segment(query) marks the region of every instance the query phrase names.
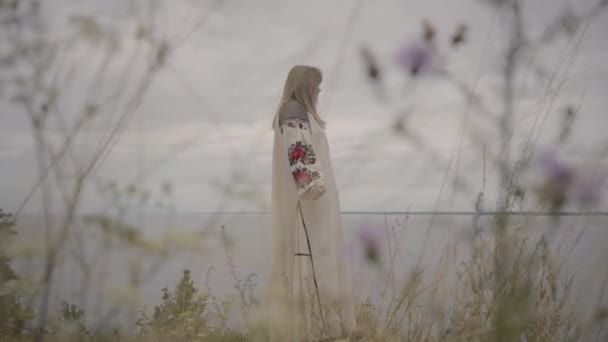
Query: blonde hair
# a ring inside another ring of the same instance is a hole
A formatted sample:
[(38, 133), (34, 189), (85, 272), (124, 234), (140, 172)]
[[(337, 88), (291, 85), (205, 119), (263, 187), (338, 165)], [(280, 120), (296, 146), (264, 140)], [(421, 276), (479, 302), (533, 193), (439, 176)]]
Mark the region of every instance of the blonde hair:
[(290, 100), (294, 100), (303, 105), (307, 112), (310, 113), (321, 127), (325, 127), (325, 123), (320, 117), (316, 108), (318, 93), (315, 92), (316, 88), (322, 83), (322, 74), (321, 70), (315, 67), (303, 65), (295, 65), (290, 71), (285, 82), (283, 93), (273, 121), (273, 128), (278, 122), (278, 117), (283, 106)]

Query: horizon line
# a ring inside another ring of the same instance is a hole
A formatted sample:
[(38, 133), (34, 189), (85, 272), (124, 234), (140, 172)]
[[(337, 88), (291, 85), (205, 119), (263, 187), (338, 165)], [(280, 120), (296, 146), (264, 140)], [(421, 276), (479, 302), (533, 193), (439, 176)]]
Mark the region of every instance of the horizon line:
[[(443, 216), (473, 216), (477, 215), (482, 216), (494, 216), (498, 214), (503, 214), (519, 216), (608, 216), (608, 211), (564, 211), (558, 212), (536, 211), (457, 211), (434, 211), (422, 210), (416, 211), (411, 210), (407, 211), (342, 211), (341, 214), (346, 215), (403, 215), (426, 216), (436, 215)], [(185, 211), (180, 213), (185, 214), (190, 213), (193, 214), (272, 214), (271, 211), (245, 211)]]
[[(508, 211), (504, 212), (495, 210), (489, 211), (443, 211), (421, 210), (408, 210), (402, 211), (396, 210), (374, 211), (359, 211), (348, 210), (340, 212), (343, 215), (387, 215), (424, 216), (494, 216), (500, 214), (504, 214), (514, 216), (537, 216), (570, 217), (590, 216), (603, 217), (608, 217), (608, 211), (562, 211), (558, 212), (538, 211)], [(272, 211), (258, 211), (237, 210), (233, 211), (177, 211), (176, 214), (233, 214), (256, 215), (271, 215)], [(18, 216), (25, 215), (42, 215), (42, 213), (25, 211)], [(77, 215), (93, 215), (98, 213), (83, 212)], [(143, 211), (141, 214), (156, 214), (156, 212)], [(51, 215), (60, 215), (63, 213), (51, 213)], [(130, 214), (137, 214), (137, 212), (133, 212)], [(165, 215), (168, 213), (157, 213)]]

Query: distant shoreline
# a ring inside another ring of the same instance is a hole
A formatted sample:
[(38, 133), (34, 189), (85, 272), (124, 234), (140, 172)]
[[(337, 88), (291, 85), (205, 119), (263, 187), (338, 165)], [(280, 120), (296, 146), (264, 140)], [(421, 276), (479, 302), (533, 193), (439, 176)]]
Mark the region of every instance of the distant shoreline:
[[(503, 213), (498, 211), (485, 211), (481, 212), (469, 211), (342, 211), (342, 215), (406, 215), (429, 216), (435, 215), (446, 216), (473, 216), (477, 215), (484, 216), (492, 216)], [(557, 212), (535, 211), (509, 211), (505, 214), (516, 216), (608, 216), (608, 211), (571, 211)], [(271, 211), (199, 211), (197, 212), (179, 212), (176, 214), (235, 214), (268, 215), (272, 213)]]
[[(387, 215), (392, 216), (396, 215), (413, 216), (494, 216), (502, 213), (498, 211), (484, 211), (480, 212), (470, 211), (414, 211), (342, 211), (341, 215)], [(512, 216), (527, 216), (550, 217), (582, 217), (586, 216), (603, 217), (608, 217), (608, 211), (568, 211), (558, 212), (536, 211), (510, 211), (503, 213)], [(182, 211), (174, 213), (178, 215), (225, 215), (271, 215), (272, 211)], [(161, 212), (151, 212), (145, 211), (139, 212), (133, 211), (130, 215), (140, 214), (149, 215), (166, 215), (169, 213)], [(18, 216), (29, 215), (43, 215), (39, 212), (23, 212)], [(98, 215), (97, 211), (90, 213), (83, 213), (77, 214), (78, 216), (91, 215)], [(62, 213), (51, 213), (52, 216), (62, 215)]]

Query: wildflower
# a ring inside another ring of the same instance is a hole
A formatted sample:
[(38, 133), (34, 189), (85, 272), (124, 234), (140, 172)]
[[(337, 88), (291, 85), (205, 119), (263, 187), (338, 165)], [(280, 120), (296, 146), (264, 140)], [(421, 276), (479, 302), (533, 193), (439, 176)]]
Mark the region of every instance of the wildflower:
[(379, 263), (380, 259), (380, 238), (377, 233), (370, 229), (364, 229), (359, 232), (359, 239), (362, 244), (364, 249), (365, 257), (367, 261), (373, 264)]
[(586, 175), (579, 178), (574, 188), (574, 195), (579, 202), (583, 206), (587, 206), (594, 205), (600, 202), (605, 188), (606, 179), (600, 176), (594, 175)]
[(168, 43), (165, 41), (161, 41), (157, 48), (156, 47), (156, 52), (153, 63), (151, 67), (152, 71), (156, 71), (158, 70), (165, 65), (169, 58), (170, 51), (170, 47)]
[(369, 48), (364, 45), (361, 49), (361, 54), (367, 71), (367, 75), (372, 81), (376, 81), (380, 79), (380, 71), (379, 66), (374, 56)]
[(451, 40), (452, 46), (457, 46), (461, 44), (465, 41), (465, 38), (467, 30), (467, 26), (464, 24), (460, 24), (457, 28)]
[(566, 185), (566, 184), (570, 183), (574, 175), (574, 170), (568, 165), (558, 158), (556, 152), (550, 151), (552, 152), (547, 152), (542, 155), (539, 161), (540, 163), (541, 170), (547, 181), (553, 183), (558, 183)]
[(582, 18), (578, 15), (570, 8), (566, 8), (559, 16), (548, 25), (540, 40), (545, 43), (549, 43), (558, 37), (562, 34), (567, 37), (572, 37), (579, 29), (582, 24)]
[(548, 204), (552, 211), (556, 211), (562, 208), (567, 201), (568, 191), (574, 177), (574, 171), (572, 167), (566, 164), (558, 158), (555, 152), (547, 152), (541, 156), (540, 160), (539, 160), (541, 171), (544, 177), (543, 182), (539, 190), (539, 195), (541, 203)]
[(570, 8), (567, 8), (558, 19), (559, 25), (565, 33), (569, 36), (573, 36), (577, 31), (581, 25), (582, 21), (580, 17)]
[(398, 117), (393, 124), (393, 130), (397, 133), (402, 133), (406, 131), (406, 123), (404, 118), (402, 117)]
[(426, 19), (425, 18), (422, 22), (423, 28), (423, 37), (426, 42), (432, 42), (434, 38), (436, 31), (430, 20)]
[(396, 58), (397, 64), (410, 73), (411, 76), (416, 76), (423, 73), (432, 71), (436, 69), (435, 63), (436, 57), (436, 52), (434, 48), (430, 43), (423, 41), (421, 42), (417, 41), (409, 44), (402, 48), (397, 54)]
[(577, 111), (572, 105), (568, 105), (564, 111), (562, 125), (560, 133), (558, 137), (558, 143), (562, 143), (566, 141), (570, 134), (574, 121)]

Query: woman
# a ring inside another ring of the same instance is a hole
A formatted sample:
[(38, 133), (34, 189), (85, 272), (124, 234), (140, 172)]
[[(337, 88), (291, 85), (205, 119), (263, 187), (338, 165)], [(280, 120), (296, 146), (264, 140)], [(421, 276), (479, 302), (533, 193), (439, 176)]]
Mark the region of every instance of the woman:
[(316, 108), (322, 77), (321, 71), (314, 67), (297, 65), (291, 69), (286, 80), (282, 97), (273, 122), (274, 136), (272, 182), (272, 203), (275, 250), (272, 280), (274, 285), (281, 288), (280, 295), (292, 315), (295, 332), (294, 340), (312, 340), (343, 337), (352, 332), (355, 327), (355, 320), (349, 262), (344, 248), (339, 199), (330, 159), (327, 137), (325, 133), (325, 123), (320, 117)]

